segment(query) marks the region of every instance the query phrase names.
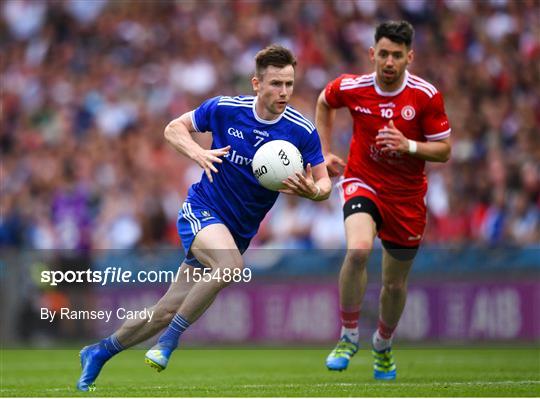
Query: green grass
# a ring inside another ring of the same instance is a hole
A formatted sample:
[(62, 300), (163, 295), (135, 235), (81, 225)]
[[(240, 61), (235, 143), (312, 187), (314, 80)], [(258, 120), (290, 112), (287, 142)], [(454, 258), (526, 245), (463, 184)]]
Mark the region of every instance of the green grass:
[(377, 382), (372, 379), (371, 356), (367, 350), (362, 350), (355, 356), (346, 372), (328, 372), (323, 365), (328, 350), (300, 349), (269, 349), (179, 350), (173, 356), (168, 369), (159, 374), (143, 363), (144, 351), (130, 350), (120, 354), (106, 365), (97, 381), (97, 391), (92, 393), (80, 393), (73, 388), (81, 370), (76, 350), (2, 350), (0, 362), (0, 378), (1, 396), (86, 396), (90, 397), (125, 396), (171, 396), (192, 397), (261, 396), (302, 397), (363, 396), (491, 396), (540, 396), (540, 353), (538, 348), (492, 349), (403, 349), (394, 351), (398, 367), (398, 380), (394, 382)]

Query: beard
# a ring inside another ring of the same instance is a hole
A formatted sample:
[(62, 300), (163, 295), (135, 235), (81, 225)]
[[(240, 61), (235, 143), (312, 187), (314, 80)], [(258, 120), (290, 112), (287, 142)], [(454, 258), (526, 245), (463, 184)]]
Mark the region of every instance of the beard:
[(382, 80), (384, 83), (389, 85), (395, 83), (400, 79), (402, 74), (399, 74), (397, 70), (382, 70), (381, 73)]

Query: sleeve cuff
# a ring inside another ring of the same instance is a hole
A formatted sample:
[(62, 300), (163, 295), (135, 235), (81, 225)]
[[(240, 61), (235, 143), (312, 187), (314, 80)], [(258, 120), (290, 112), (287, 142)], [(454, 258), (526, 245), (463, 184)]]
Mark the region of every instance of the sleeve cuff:
[(451, 129), (446, 130), (446, 131), (434, 134), (424, 135), (427, 140), (430, 141), (436, 141), (445, 139), (449, 137), (450, 137)]
[(190, 114), (191, 121), (194, 128), (197, 132), (201, 132), (201, 131), (198, 127), (196, 123), (195, 116), (195, 111), (192, 111)]

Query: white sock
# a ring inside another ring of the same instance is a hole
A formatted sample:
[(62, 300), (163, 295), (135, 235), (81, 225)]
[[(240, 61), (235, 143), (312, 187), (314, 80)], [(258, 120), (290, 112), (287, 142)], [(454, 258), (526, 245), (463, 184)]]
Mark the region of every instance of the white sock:
[(373, 335), (372, 341), (373, 345), (373, 347), (376, 351), (380, 351), (384, 350), (388, 348), (392, 345), (392, 337), (388, 339), (384, 339), (384, 338), (380, 336), (378, 329)]
[(350, 328), (342, 327), (341, 332), (341, 337), (345, 336), (348, 339), (353, 343), (358, 344), (359, 338), (359, 331), (358, 327), (354, 328)]

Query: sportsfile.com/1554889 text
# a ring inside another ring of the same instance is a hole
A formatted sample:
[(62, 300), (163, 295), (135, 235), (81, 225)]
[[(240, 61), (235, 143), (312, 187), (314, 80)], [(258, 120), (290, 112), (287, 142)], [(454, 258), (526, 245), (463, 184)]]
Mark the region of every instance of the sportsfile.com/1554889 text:
[(177, 282), (179, 278), (183, 278), (188, 282), (195, 282), (204, 281), (208, 282), (212, 280), (226, 283), (233, 282), (250, 282), (252, 277), (252, 273), (250, 268), (229, 268), (221, 269), (201, 268), (197, 269), (185, 268), (182, 273), (180, 268), (176, 272), (165, 270), (143, 270), (135, 273), (130, 270), (125, 270), (121, 267), (108, 267), (103, 270), (92, 270), (89, 268), (85, 270), (69, 270), (65, 271), (53, 270), (46, 270), (42, 271), (40, 277), (41, 283), (55, 286), (61, 283), (88, 283), (99, 284), (103, 286), (112, 283), (166, 283)]

